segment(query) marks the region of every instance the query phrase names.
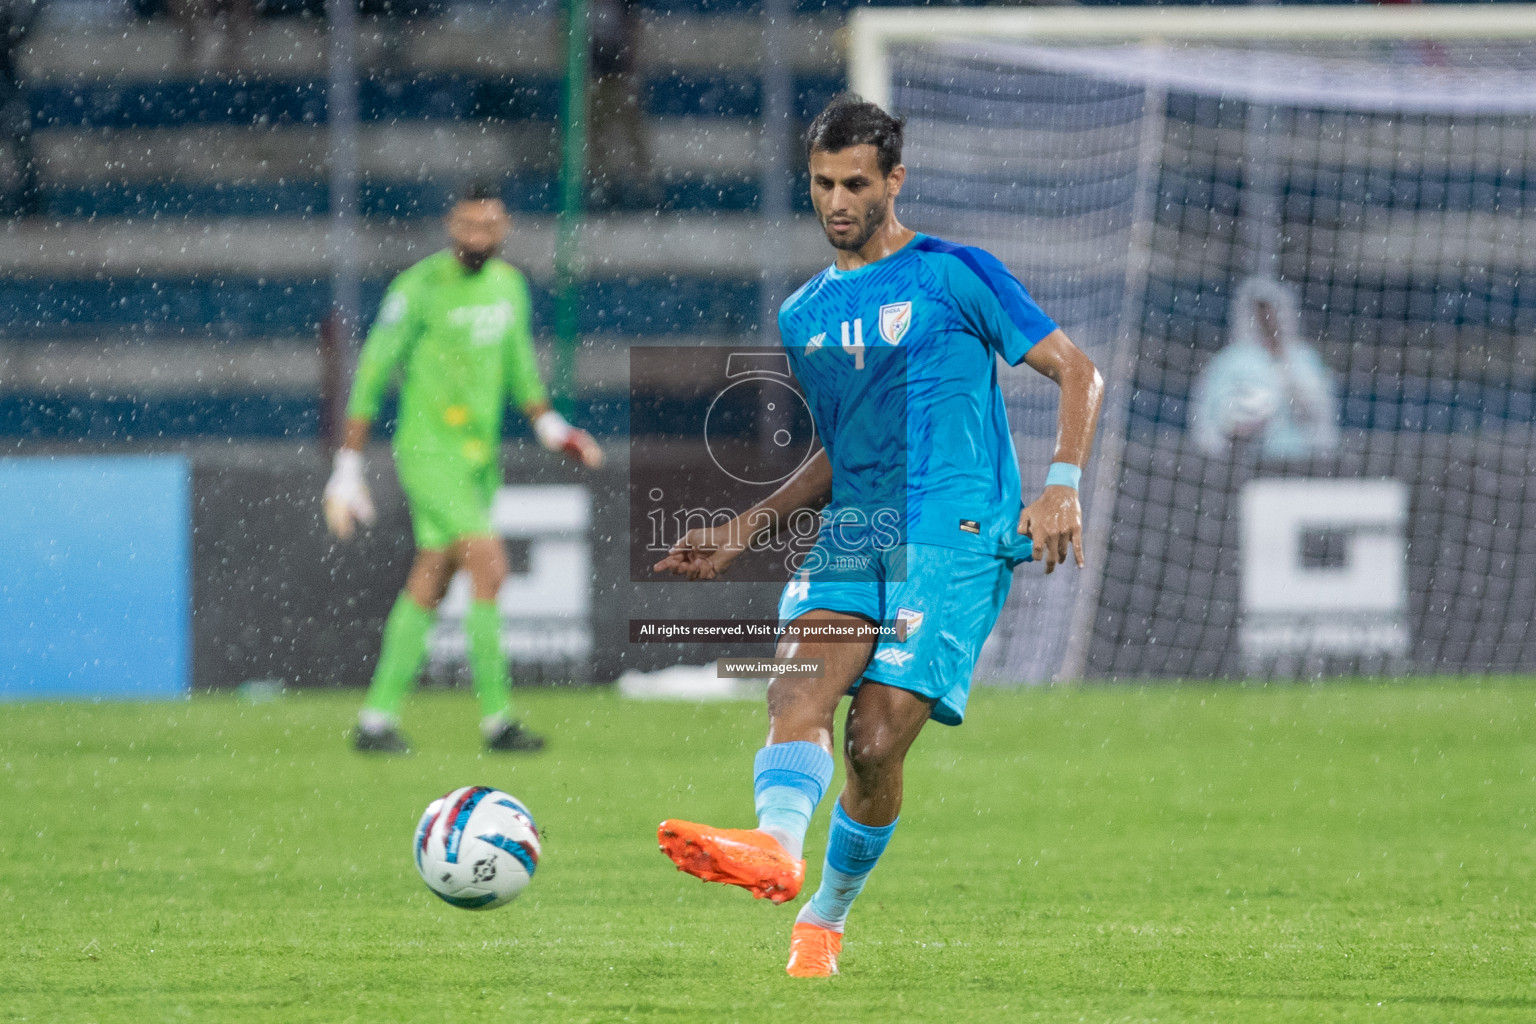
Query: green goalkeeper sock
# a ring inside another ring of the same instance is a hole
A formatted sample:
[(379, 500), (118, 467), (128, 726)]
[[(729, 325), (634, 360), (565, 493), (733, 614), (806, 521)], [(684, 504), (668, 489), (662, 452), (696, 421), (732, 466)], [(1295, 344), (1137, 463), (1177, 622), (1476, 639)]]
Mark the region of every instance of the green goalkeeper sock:
[(470, 660), (474, 689), (479, 700), (483, 716), (504, 715), (510, 710), (511, 698), (507, 662), (500, 646), (500, 618), (495, 602), (474, 600), (465, 619), (465, 630), (469, 639)]
[(434, 619), (434, 613), (415, 602), (408, 593), (402, 592), (395, 603), (385, 625), (380, 656), (364, 705), (364, 712), (378, 712), (393, 718), (397, 716), (404, 701), (413, 688), (427, 651), (427, 636)]

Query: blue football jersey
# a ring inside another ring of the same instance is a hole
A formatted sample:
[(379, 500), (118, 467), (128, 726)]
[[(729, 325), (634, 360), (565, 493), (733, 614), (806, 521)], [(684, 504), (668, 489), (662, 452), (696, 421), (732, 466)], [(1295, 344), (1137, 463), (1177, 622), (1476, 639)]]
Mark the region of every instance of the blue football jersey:
[(806, 397), (833, 470), (833, 496), (823, 515), (821, 546), (830, 538), (842, 548), (887, 541), (930, 544), (1017, 558), (1029, 547), (1015, 530), (1022, 507), (1020, 475), (997, 376), (996, 355), (1016, 366), (1032, 346), (1057, 328), (1002, 263), (986, 251), (919, 234), (906, 247), (883, 259), (848, 272), (829, 266), (785, 301), (778, 316), (781, 338)]

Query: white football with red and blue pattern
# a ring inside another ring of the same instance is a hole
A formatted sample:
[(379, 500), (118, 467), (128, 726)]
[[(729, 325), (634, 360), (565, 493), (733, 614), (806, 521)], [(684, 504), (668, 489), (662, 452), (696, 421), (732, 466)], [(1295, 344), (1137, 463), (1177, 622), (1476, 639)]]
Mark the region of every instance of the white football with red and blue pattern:
[(512, 900), (526, 887), (537, 867), (541, 851), (539, 834), (531, 814), (520, 801), (506, 793), (489, 787), (461, 787), (432, 802), (420, 820), (413, 842), (413, 853), (420, 876), (434, 895), (457, 907), (475, 910), (493, 909)]

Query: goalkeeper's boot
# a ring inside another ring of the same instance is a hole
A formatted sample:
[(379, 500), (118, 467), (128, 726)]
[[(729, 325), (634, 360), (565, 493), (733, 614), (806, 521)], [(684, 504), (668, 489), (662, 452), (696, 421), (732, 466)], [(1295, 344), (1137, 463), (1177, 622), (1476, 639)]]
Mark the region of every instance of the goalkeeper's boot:
[(543, 749), (545, 745), (544, 738), (525, 729), (518, 722), (507, 722), (503, 727), (486, 741), (487, 750), (493, 752), (535, 752)]
[(779, 904), (789, 901), (799, 893), (804, 881), (805, 861), (792, 858), (774, 838), (756, 829), (723, 829), (677, 820), (666, 820), (658, 828), (659, 847), (681, 870), (707, 881), (736, 885), (747, 889), (757, 898), (766, 898)]
[(838, 974), (837, 962), (843, 937), (842, 933), (808, 923), (800, 922), (795, 924), (792, 933), (790, 955), (785, 971), (792, 977), (828, 977)]
[(359, 752), (389, 754), (411, 754), (410, 744), (400, 732), (392, 727), (377, 729), (366, 729), (359, 727), (354, 734), (353, 748)]

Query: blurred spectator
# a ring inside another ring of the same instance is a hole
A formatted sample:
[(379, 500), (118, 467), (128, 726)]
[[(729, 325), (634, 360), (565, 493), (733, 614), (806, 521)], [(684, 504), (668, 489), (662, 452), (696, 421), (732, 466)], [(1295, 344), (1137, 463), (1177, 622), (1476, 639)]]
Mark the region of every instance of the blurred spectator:
[(19, 62), (24, 42), (34, 24), (40, 4), (37, 0), (0, 0), (0, 140), (4, 140), (5, 152), (0, 161), (0, 215), (24, 215), (39, 212), (40, 205), (32, 142), (30, 101), (20, 73)]
[(1230, 342), (1210, 360), (1197, 381), (1192, 402), (1192, 429), (1197, 446), (1208, 455), (1221, 455), (1234, 440), (1255, 439), (1263, 455), (1270, 458), (1300, 458), (1333, 450), (1338, 444), (1337, 402), (1332, 375), (1314, 348), (1298, 337), (1298, 308), (1294, 289), (1272, 279), (1251, 276), (1238, 287), (1230, 308)]
[(596, 205), (656, 205), (651, 178), (652, 162), (641, 98), (641, 81), (637, 70), (636, 51), (641, 28), (638, 0), (591, 0), (589, 9), (590, 41), (589, 152), (591, 156), (592, 201)]
[(220, 67), (230, 68), (238, 62), (241, 48), (248, 33), (254, 14), (252, 0), (169, 0), (169, 11), (182, 30), (182, 59), (188, 69), (211, 70)]

